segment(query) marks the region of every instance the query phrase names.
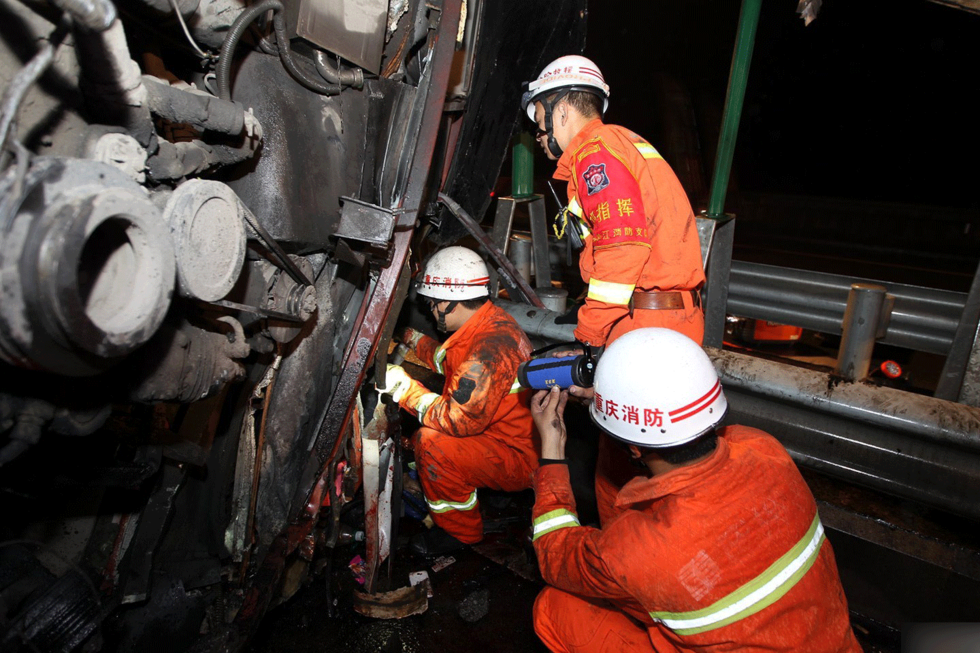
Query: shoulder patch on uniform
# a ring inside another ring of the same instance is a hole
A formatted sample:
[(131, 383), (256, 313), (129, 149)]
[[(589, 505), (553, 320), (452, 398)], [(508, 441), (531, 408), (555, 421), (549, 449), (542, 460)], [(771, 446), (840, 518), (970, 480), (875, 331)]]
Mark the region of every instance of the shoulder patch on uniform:
[(606, 163), (591, 164), (581, 175), (586, 185), (588, 195), (592, 195), (603, 190), (610, 185), (610, 180), (606, 170)]

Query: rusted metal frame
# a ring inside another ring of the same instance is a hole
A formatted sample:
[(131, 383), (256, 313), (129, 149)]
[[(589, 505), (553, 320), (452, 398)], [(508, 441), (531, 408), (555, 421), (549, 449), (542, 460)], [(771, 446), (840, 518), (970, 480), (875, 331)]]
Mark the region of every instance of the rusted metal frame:
[(500, 271), (510, 277), (513, 284), (523, 295), (526, 302), (538, 308), (545, 308), (543, 304), (534, 291), (518, 272), (511, 261), (506, 257), (479, 225), (456, 201), (443, 193), (439, 193), (439, 200), (482, 245), (501, 269)]
[[(368, 307), (351, 340), (353, 346), (345, 358), (341, 375), (311, 449), (311, 458), (308, 468), (313, 467), (317, 478), (321, 477), (325, 465), (339, 449), (342, 438), (331, 440), (330, 433), (343, 433), (353, 414), (354, 398), (365, 378), (367, 366), (377, 347), (380, 332), (391, 310), (390, 302), (408, 254), (413, 227), (396, 226), (392, 244), (392, 261), (382, 271), (372, 292), (365, 295), (362, 305)], [(399, 224), (414, 224), (428, 172), (454, 52), (455, 30), (442, 34), (440, 29), (434, 36), (433, 54), (430, 60), (431, 74), (428, 97), (438, 98), (438, 110), (430, 104), (417, 137), (414, 159), (407, 182), (407, 191), (402, 198), (401, 207), (408, 207)], [(268, 606), (284, 568), (290, 539), (295, 539), (294, 531), (301, 526), (294, 521), (272, 544), (247, 591), (243, 603), (223, 649), (232, 650), (242, 645), (254, 630)], [(459, 22), (460, 0), (444, 0), (440, 21)], [(306, 491), (306, 499), (301, 505), (307, 505), (315, 486)]]
[[(413, 231), (412, 227), (397, 226), (393, 237), (391, 262), (381, 273), (373, 291), (363, 299), (368, 308), (351, 339), (353, 346), (345, 361), (339, 382), (326, 412), (313, 449), (314, 455), (320, 469), (330, 452), (330, 434), (343, 432), (343, 428), (349, 421), (353, 408), (353, 397), (363, 383), (367, 365), (376, 351), (381, 331), (391, 310), (391, 300), (407, 257)], [(429, 106), (417, 137), (414, 160), (406, 182), (407, 189), (402, 198), (401, 207), (409, 209), (401, 216), (400, 225), (414, 224), (428, 175), (430, 162), (442, 113), (441, 111), (448, 82), (455, 42), (455, 30), (451, 34), (440, 29), (434, 36), (433, 54), (430, 61), (432, 73), (428, 94)], [(460, 4), (458, 0), (446, 0), (442, 8), (440, 20), (453, 24), (459, 20)]]

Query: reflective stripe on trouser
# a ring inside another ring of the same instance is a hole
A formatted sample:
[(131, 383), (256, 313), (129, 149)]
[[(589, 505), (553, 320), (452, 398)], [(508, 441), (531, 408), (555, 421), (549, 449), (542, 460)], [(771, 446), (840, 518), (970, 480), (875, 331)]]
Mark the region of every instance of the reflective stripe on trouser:
[(679, 635), (692, 635), (722, 627), (754, 614), (773, 604), (793, 588), (812, 566), (825, 539), (824, 532), (819, 516), (815, 515), (810, 527), (802, 539), (788, 552), (775, 562), (763, 573), (734, 592), (703, 609), (684, 613), (651, 612), (650, 617), (661, 622)]
[(451, 510), (457, 510), (462, 511), (471, 510), (477, 507), (477, 494), (475, 489), (468, 498), (462, 502), (456, 502), (425, 499), (431, 512), (438, 513), (442, 513)]
[(484, 487), (509, 492), (516, 492), (530, 487), (537, 458), (529, 441), (526, 453), (504, 444), (492, 437), (484, 435), (465, 437), (455, 437), (428, 427), (423, 427), (415, 434), (414, 441), (416, 466), (426, 499), (432, 510), (431, 515), (436, 524), (463, 542), (474, 543), (482, 539), (483, 529), (476, 489)]
[(636, 652), (651, 652), (655, 650), (651, 642), (648, 631), (615, 606), (601, 599), (582, 597), (551, 587), (546, 587), (536, 598), (533, 610), (534, 631), (549, 650), (562, 653), (609, 653), (625, 651)]
[(628, 305), (631, 299), (635, 286), (634, 284), (624, 284), (600, 280), (592, 277), (589, 282), (588, 298), (606, 303), (620, 305)]

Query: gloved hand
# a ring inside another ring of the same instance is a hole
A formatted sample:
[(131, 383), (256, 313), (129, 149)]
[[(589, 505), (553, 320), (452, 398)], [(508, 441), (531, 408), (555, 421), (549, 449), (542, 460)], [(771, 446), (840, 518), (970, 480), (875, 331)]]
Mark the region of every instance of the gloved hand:
[(406, 327), (401, 334), (400, 341), (409, 346), (414, 351), (424, 334), (410, 327)]
[(380, 393), (389, 394), (396, 403), (399, 403), (411, 386), (412, 379), (401, 366), (389, 364), (387, 367), (386, 375), (383, 386), (376, 383), (376, 388)]

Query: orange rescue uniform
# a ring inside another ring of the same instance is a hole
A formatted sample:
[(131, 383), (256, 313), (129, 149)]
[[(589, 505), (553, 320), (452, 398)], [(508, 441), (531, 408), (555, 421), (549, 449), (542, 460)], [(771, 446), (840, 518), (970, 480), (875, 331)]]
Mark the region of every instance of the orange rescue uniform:
[[(579, 259), (582, 278), (589, 286), (588, 296), (578, 314), (577, 339), (593, 346), (601, 346), (636, 328), (656, 326), (677, 330), (701, 344), (704, 330), (703, 313), (690, 292), (698, 290), (705, 280), (695, 219), (689, 200), (677, 177), (653, 146), (629, 130), (594, 119), (587, 124), (573, 139), (559, 160), (554, 178), (568, 182), (569, 211), (585, 221), (590, 231)], [(630, 316), (630, 299), (634, 291), (683, 291), (684, 308), (672, 310), (635, 309)]]
[(442, 344), (424, 335), (414, 349), (418, 357), (447, 378), (441, 395), (430, 392), (418, 382), (413, 382), (399, 404), (417, 416), (422, 426), (414, 437), (416, 465), (429, 509), (436, 524), (464, 543), (473, 543), (482, 539), (483, 531), (476, 490), (480, 486), (511, 493), (530, 488), (538, 459), (533, 424), (528, 405), (528, 394), (515, 382), (518, 365), (530, 357), (531, 347), (529, 340), (511, 316), (489, 301)]
[(552, 651), (811, 651), (861, 651), (850, 626), (846, 603), (830, 543), (825, 540), (813, 497), (786, 450), (770, 435), (747, 426), (719, 428), (718, 448), (705, 460), (658, 476), (634, 479), (622, 489), (616, 503), (624, 511), (602, 530), (579, 526), (566, 465), (545, 465), (535, 473), (534, 544), (543, 577), (551, 585), (539, 595), (534, 608), (535, 630)]
[[(689, 200), (675, 173), (652, 145), (628, 129), (594, 120), (587, 123), (571, 142), (559, 160), (554, 177), (568, 182), (569, 210), (585, 222), (590, 232), (579, 260), (582, 278), (589, 286), (584, 306), (579, 310), (575, 339), (596, 346), (606, 345), (635, 328), (658, 327), (673, 329), (702, 344), (705, 318), (696, 295), (705, 280), (695, 219)], [(636, 474), (626, 455), (603, 434), (599, 443), (595, 488), (601, 523), (606, 524), (618, 511), (612, 506), (619, 489)], [(633, 292), (680, 291), (683, 309), (629, 309)]]

